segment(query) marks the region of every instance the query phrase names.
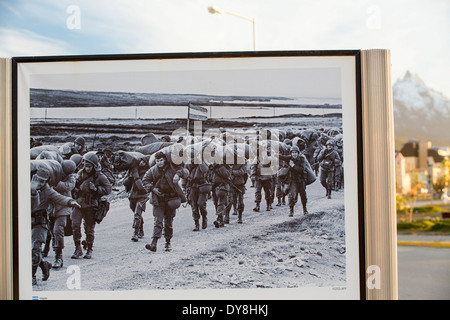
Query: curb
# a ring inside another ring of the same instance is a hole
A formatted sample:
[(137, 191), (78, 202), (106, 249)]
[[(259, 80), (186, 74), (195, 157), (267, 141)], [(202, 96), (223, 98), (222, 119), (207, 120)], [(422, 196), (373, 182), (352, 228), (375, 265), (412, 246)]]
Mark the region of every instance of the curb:
[(450, 242), (430, 241), (397, 241), (397, 245), (402, 246), (414, 246), (429, 247), (433, 247), (450, 248)]

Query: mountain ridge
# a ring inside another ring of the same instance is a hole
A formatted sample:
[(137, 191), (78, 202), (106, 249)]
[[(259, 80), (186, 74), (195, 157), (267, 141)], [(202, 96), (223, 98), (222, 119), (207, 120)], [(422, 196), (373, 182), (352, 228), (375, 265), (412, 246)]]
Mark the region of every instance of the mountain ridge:
[(417, 75), (408, 70), (402, 79), (398, 79), (393, 86), (394, 127), (395, 135), (396, 149), (400, 149), (405, 142), (412, 139), (426, 141), (431, 141), (434, 146), (450, 146), (450, 99), (441, 93), (427, 86), (425, 82)]

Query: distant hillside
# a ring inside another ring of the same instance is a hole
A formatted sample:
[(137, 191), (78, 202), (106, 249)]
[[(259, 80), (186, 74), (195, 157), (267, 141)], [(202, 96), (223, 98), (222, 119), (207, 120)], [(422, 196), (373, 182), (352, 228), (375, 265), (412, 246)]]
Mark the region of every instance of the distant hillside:
[(396, 149), (399, 150), (404, 143), (411, 139), (431, 141), (434, 146), (450, 146), (450, 99), (438, 92), (430, 88), (417, 76), (408, 71), (403, 79), (397, 80), (393, 87), (394, 123), (395, 131)]
[[(292, 104), (288, 103), (291, 99), (284, 97), (266, 97), (244, 96), (218, 96), (194, 94), (174, 94), (152, 93), (105, 92), (65, 90), (30, 89), (30, 104), (31, 108), (92, 107), (127, 106), (181, 106), (190, 103), (209, 106), (234, 106), (238, 105), (242, 107), (248, 106), (253, 107), (258, 106), (258, 103), (265, 106), (276, 107), (297, 107), (300, 105), (292, 99)], [(326, 104), (326, 108), (332, 108), (341, 109), (341, 104), (335, 105)], [(302, 104), (301, 106), (305, 108), (311, 107), (312, 109), (318, 105), (306, 105)]]

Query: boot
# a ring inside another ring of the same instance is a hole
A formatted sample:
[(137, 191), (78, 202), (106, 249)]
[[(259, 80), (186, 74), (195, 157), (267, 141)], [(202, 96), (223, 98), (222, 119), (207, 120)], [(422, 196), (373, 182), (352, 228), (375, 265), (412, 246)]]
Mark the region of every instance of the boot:
[(51, 263), (47, 261), (41, 260), (39, 267), (41, 268), (43, 275), (42, 279), (43, 281), (47, 281), (50, 275), (50, 271), (52, 267), (52, 265)]
[(131, 241), (137, 242), (138, 240), (138, 235), (141, 227), (141, 223), (140, 219), (135, 216), (132, 227), (134, 230), (134, 232), (131, 238)]
[(226, 214), (223, 220), (224, 224), (229, 224), (230, 221), (229, 214), (230, 213)]
[(282, 203), (281, 201), (282, 205), (286, 205), (286, 202), (285, 197), (282, 197)]
[(60, 248), (56, 248), (55, 251), (55, 260), (52, 266), (52, 268), (58, 269), (63, 267), (63, 262), (62, 249)]
[(33, 264), (32, 269), (32, 285), (37, 285), (36, 273), (37, 271), (38, 266), (34, 266)]
[(207, 227), (207, 217), (205, 216), (203, 217), (202, 218), (202, 229), (206, 229)]
[(282, 205), (280, 196), (278, 199), (278, 201), (276, 205), (277, 206), (281, 206)]
[(157, 244), (158, 238), (154, 237), (151, 244), (147, 244), (146, 243), (145, 248), (153, 252), (156, 252), (157, 248)]
[(269, 202), (267, 202), (266, 207), (266, 211), (270, 211), (272, 208), (271, 203)]
[(76, 241), (75, 244), (75, 250), (71, 258), (74, 259), (81, 259), (83, 256), (83, 252), (81, 246), (80, 241)]
[(85, 255), (84, 254), (84, 259), (91, 259), (92, 257), (92, 250), (93, 252), (92, 248), (93, 244), (87, 243), (87, 251)]
[(131, 238), (132, 241), (137, 242), (138, 242), (139, 229), (141, 228), (136, 228)]
[(253, 211), (258, 212), (260, 211), (260, 203), (258, 202), (256, 202), (256, 205), (254, 209), (253, 207)]
[(238, 213), (238, 222), (237, 220), (238, 224), (242, 224), (242, 213), (240, 210)]
[(331, 188), (329, 189), (328, 190), (327, 198), (330, 199), (331, 199)]
[(222, 227), (224, 227), (224, 224), (222, 216), (217, 216), (217, 218), (214, 222), (214, 226), (217, 228)]
[(290, 206), (290, 210), (289, 217), (293, 217), (294, 213), (294, 206)]
[(141, 221), (141, 222), (139, 230), (138, 237), (140, 239), (144, 237), (144, 226), (143, 228), (144, 222), (142, 218)]
[(308, 214), (308, 211), (306, 205), (307, 204), (303, 205), (303, 211), (304, 215)]
[(220, 224), (221, 216), (217, 216), (216, 220), (213, 222), (214, 226), (217, 228), (221, 227), (220, 226)]
[(170, 252), (172, 250), (171, 245), (170, 239), (166, 239), (165, 246), (165, 250), (166, 252)]
[(200, 230), (199, 225), (199, 220), (197, 219), (198, 220), (194, 220), (195, 225), (192, 231), (198, 231)]

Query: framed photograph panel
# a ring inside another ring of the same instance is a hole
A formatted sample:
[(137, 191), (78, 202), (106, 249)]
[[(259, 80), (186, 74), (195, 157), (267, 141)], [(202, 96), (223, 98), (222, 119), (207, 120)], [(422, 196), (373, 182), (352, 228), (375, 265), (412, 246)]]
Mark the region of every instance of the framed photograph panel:
[(203, 53), (19, 58), (13, 58), (14, 243), (15, 297), (21, 299), (226, 299), (365, 299), (364, 220), (361, 111), (360, 51), (347, 51)]

